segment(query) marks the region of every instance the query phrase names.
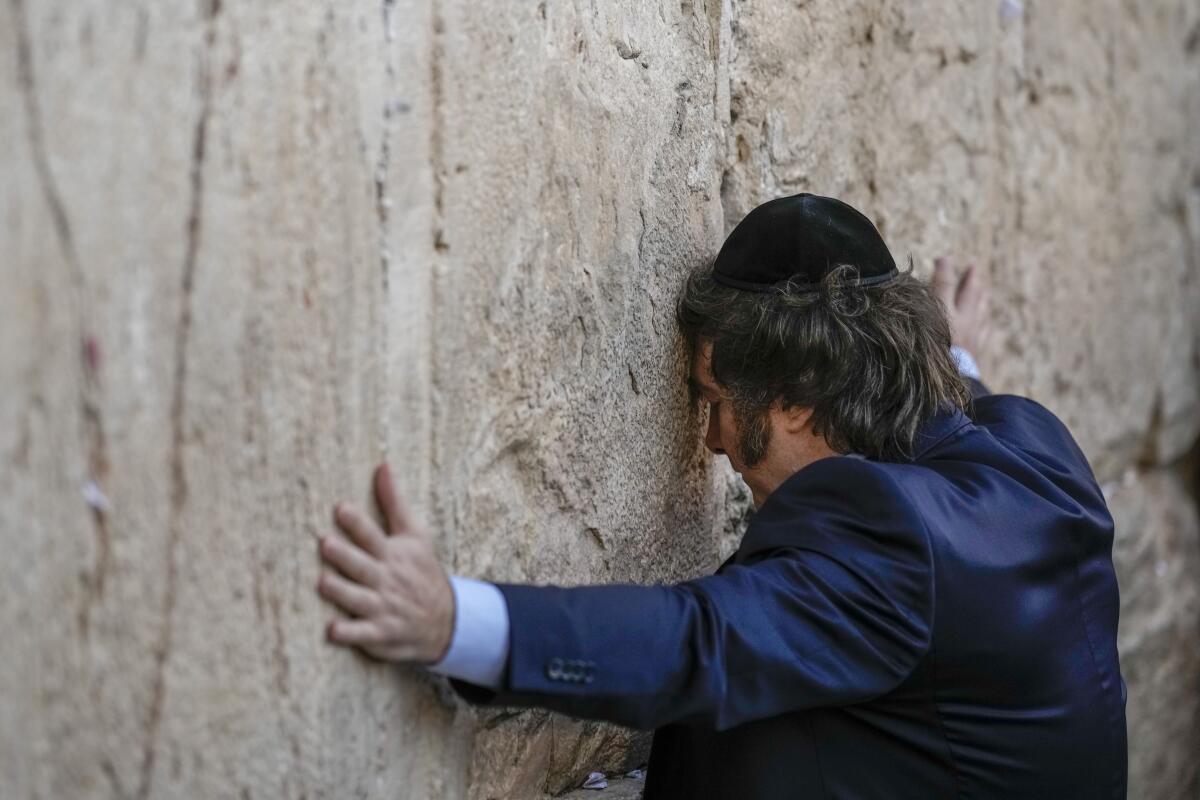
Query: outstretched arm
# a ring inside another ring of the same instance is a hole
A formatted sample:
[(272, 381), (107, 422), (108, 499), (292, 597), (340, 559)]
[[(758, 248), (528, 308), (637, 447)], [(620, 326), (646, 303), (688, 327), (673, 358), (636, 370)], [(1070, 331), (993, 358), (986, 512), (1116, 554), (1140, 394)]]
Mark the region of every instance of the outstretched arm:
[[(511, 645), (492, 690), (456, 681), (455, 688), (471, 702), (508, 706), (536, 706), (646, 729), (685, 719), (707, 719), (717, 730), (795, 709), (859, 702), (889, 691), (907, 676), (928, 648), (932, 613), (931, 558), (922, 523), (879, 467), (857, 459), (833, 458), (817, 462), (791, 478), (760, 510), (734, 562), (719, 574), (670, 586), (607, 585), (567, 588), (500, 583), (505, 617), (511, 617)], [(410, 641), (439, 641), (442, 637), (419, 629), (437, 614), (369, 611), (365, 626), (390, 631), (388, 641), (371, 640), (377, 651), (412, 653)], [(378, 570), (394, 577), (376, 588), (379, 609), (411, 609), (425, 603), (420, 594), (405, 588), (431, 584), (416, 576), (404, 577), (411, 569), (408, 550), (393, 549)], [(385, 533), (355, 528), (350, 537), (367, 541)], [(866, 487), (873, 503), (863, 504), (860, 493)], [(362, 646), (334, 635), (334, 642)], [(409, 655), (396, 660), (432, 660)], [(369, 519), (352, 514), (356, 525)]]

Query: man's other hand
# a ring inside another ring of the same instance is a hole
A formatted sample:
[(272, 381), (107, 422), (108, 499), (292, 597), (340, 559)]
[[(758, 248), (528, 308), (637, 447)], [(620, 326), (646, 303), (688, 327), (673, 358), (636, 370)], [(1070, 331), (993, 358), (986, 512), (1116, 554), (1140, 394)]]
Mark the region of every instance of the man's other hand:
[(932, 287), (945, 306), (950, 325), (953, 345), (958, 345), (977, 358), (986, 353), (986, 345), (991, 333), (991, 321), (988, 312), (990, 297), (990, 289), (985, 278), (975, 264), (968, 264), (960, 277), (957, 270), (949, 258), (944, 257), (935, 259)]
[(444, 656), (452, 639), (455, 612), (453, 590), (426, 532), (415, 527), (393, 483), (386, 462), (375, 469), (374, 494), (388, 526), (385, 532), (371, 517), (344, 503), (335, 504), (335, 519), (349, 539), (332, 534), (320, 538), (319, 554), (333, 569), (322, 569), (317, 586), (317, 592), (351, 616), (332, 620), (326, 628), (327, 637), (332, 643), (357, 647), (373, 657), (387, 661), (411, 661), (434, 664)]

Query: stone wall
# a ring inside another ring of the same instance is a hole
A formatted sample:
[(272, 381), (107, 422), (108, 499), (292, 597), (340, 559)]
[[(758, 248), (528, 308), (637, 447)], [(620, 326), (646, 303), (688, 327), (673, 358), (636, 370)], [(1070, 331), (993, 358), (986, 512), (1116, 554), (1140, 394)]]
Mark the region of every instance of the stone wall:
[(945, 251), (979, 260), (995, 285), (996, 346), (979, 357), (992, 389), (1037, 397), (1065, 420), (1089, 457), (1118, 521), (1117, 559), (1123, 596), (1121, 655), (1130, 690), (1131, 798), (1196, 797), (1200, 730), (1200, 530), (1196, 512), (1200, 366), (1200, 8), (1183, 0), (1038, 0), (970, 3), (747, 0), (473, 3), (462, 0), (381, 0), (355, 4), (11, 0), (0, 5), (0, 281), (0, 523), (4, 670), (0, 672), (0, 769), (8, 797), (538, 797), (577, 786), (590, 770), (622, 771), (644, 758), (646, 737), (546, 713), (474, 712), (420, 671), (383, 666), (323, 644), (315, 543), (338, 496), (366, 500), (371, 465), (387, 456), (455, 572), (492, 579), (563, 583), (676, 580), (710, 572), (734, 541), (746, 493), (705, 450), (685, 399), (683, 354), (669, 315), (680, 276), (713, 256), (726, 231), (758, 201), (803, 190), (843, 197), (874, 216), (898, 257), (911, 254), (921, 275)]

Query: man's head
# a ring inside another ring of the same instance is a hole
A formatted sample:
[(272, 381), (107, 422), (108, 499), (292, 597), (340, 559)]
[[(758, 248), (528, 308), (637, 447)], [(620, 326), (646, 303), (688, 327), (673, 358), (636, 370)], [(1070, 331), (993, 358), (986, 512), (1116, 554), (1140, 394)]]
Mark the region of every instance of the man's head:
[(705, 444), (715, 454), (727, 456), (734, 470), (741, 474), (749, 487), (757, 507), (783, 481), (812, 461), (835, 454), (824, 438), (814, 433), (810, 422), (812, 410), (795, 406), (785, 410), (778, 400), (762, 413), (751, 413), (734, 399), (714, 378), (710, 369), (712, 342), (701, 342), (693, 350), (689, 383), (693, 397), (707, 406), (708, 415)]
[(692, 353), (691, 378), (694, 399), (708, 402), (710, 415), (706, 444), (715, 453), (726, 455), (751, 488), (758, 506), (783, 481), (810, 462), (833, 454), (855, 452), (876, 460), (909, 459), (919, 426), (940, 409), (966, 407), (971, 393), (950, 356), (950, 331), (944, 307), (929, 285), (913, 276), (911, 267), (871, 286), (862, 286), (858, 265), (843, 263), (824, 271), (817, 282), (786, 279), (767, 289), (748, 290), (731, 285), (706, 266), (690, 276), (680, 297), (676, 315)]

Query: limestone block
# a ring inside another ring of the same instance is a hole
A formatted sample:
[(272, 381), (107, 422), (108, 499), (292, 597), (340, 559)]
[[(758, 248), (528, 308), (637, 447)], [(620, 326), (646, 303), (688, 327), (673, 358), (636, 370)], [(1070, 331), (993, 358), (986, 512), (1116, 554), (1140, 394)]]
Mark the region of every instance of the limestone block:
[(1195, 500), (1196, 475), (1194, 458), (1191, 463), (1139, 472), (1130, 470), (1123, 478), (1102, 486), (1116, 525), (1114, 556), (1121, 596), (1118, 648), (1128, 692), (1126, 705), (1130, 758), (1129, 798), (1136, 799), (1194, 798), (1200, 789), (1200, 772), (1195, 754), (1200, 751), (1200, 527)]
[[(5, 74), (6, 143), (2, 250), (14, 337), (4, 341), (5, 411), (5, 539), (27, 592), (2, 621), (18, 661), (4, 693), (6, 794), (15, 797), (178, 797), (340, 795), (406, 790), (412, 796), (466, 796), (467, 723), (414, 676), (326, 646), (320, 638), (329, 609), (316, 598), (316, 536), (332, 528), (328, 508), (335, 497), (365, 498), (370, 464), (386, 451), (408, 451), (418, 500), (429, 490), (428, 428), (411, 394), (391, 392), (402, 368), (425, 369), (429, 278), (420, 252), (388, 255), (390, 190), (404, 196), (429, 175), (387, 181), (388, 151), (421, 153), (428, 129), (388, 124), (395, 97), (427, 96), (426, 70), (403, 68), (398, 37), (389, 38), (381, 9), (267, 8), (250, 4), (16, 4), (4, 5)], [(391, 314), (409, 310), (405, 323), (390, 325)]]
[[(675, 294), (685, 269), (712, 256), (721, 237), (722, 99), (717, 80), (724, 38), (719, 6), (603, 4), (587, 8), (555, 3), (531, 4), (494, 15), (479, 15), (476, 2), (442, 2), (435, 25), (437, 103), (433, 125), (437, 215), (432, 366), (433, 458), (438, 474), (435, 521), (454, 570), (487, 579), (564, 584), (677, 580), (709, 573), (718, 565), (726, 480), (702, 448), (699, 419), (687, 406), (684, 357), (672, 319)], [(605, 726), (584, 725), (543, 714), (488, 724), (478, 735), (472, 763), (472, 797), (519, 796), (520, 773), (551, 793), (576, 786), (590, 771), (621, 768), (632, 738)], [(583, 732), (592, 732), (592, 744), (575, 744)]]
[(5, 576), (24, 591), (0, 619), (19, 656), (3, 683), (5, 774), (12, 796), (293, 796), (526, 797), (576, 786), (591, 769), (620, 769), (645, 756), (646, 736), (535, 712), (506, 721), (467, 708), (419, 670), (387, 668), (321, 641), (330, 609), (316, 597), (316, 537), (330, 530), (329, 505), (340, 496), (366, 501), (369, 467), (385, 454), (455, 570), (490, 578), (564, 582), (679, 579), (711, 572), (726, 541), (724, 492), (729, 478), (703, 451), (697, 416), (685, 401), (683, 355), (669, 315), (680, 275), (719, 244), (723, 35), (720, 11), (674, 6), (668, 15), (633, 2), (592, 12), (545, 4), (481, 15), (476, 4), (395, 2), (333, 9), (216, 2), (176, 8), (146, 2), (123, 5), (4, 4), (3, 124), (10, 147), (0, 199), (5, 295), (1, 434)]

